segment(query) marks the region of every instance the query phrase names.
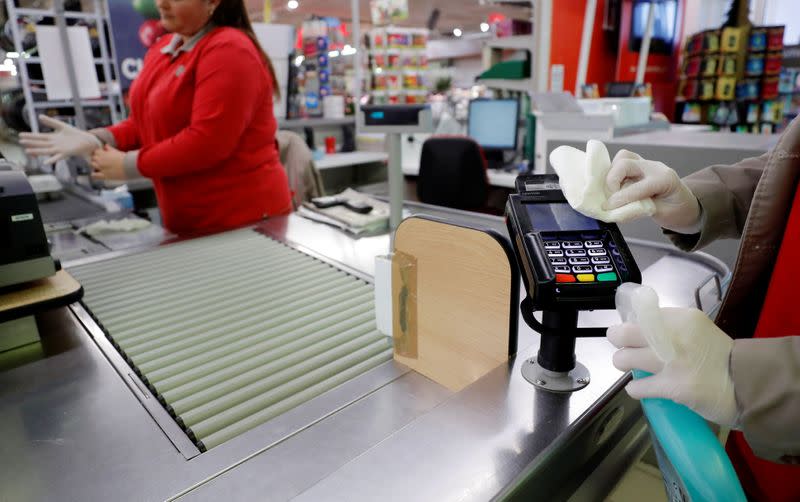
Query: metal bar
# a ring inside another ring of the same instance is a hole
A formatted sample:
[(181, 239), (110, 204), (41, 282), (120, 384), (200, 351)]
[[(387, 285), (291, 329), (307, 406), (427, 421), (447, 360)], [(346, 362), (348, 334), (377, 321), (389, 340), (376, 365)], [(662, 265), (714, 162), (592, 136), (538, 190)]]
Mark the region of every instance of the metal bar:
[[(109, 50), (105, 28), (108, 27), (110, 34), (111, 27), (111, 23), (106, 21), (108, 18), (107, 5), (100, 0), (95, 0), (94, 5), (95, 19), (99, 42), (104, 75), (109, 94), (113, 94), (117, 98), (121, 90), (119, 73), (118, 68), (115, 68), (114, 74), (115, 82), (112, 78)], [(112, 123), (118, 123), (120, 110), (118, 110), (117, 103), (112, 103), (110, 107), (111, 119)], [(116, 82), (117, 91), (113, 92), (109, 87)]]
[[(93, 20), (95, 14), (91, 13), (69, 11), (63, 11), (59, 14), (58, 9), (47, 9), (25, 8), (16, 9), (17, 14), (21, 16), (44, 17), (52, 17), (57, 18), (60, 14), (65, 19)], [(63, 8), (63, 1), (60, 6)]]
[(353, 366), (335, 374), (330, 378), (293, 393), (289, 397), (242, 420), (203, 438), (202, 443), (207, 448), (212, 448), (238, 435), (280, 415), (306, 401), (338, 386), (373, 368), (391, 359), (392, 355), (391, 347)]
[[(195, 350), (184, 351), (181, 358), (171, 355), (152, 360), (146, 363), (137, 365), (142, 372), (147, 373), (148, 379), (156, 386), (159, 381), (175, 375), (187, 369), (239, 351), (253, 353), (262, 348), (264, 344), (270, 343), (267, 336), (276, 335), (275, 331), (282, 330), (298, 330), (289, 332), (294, 333), (323, 328), (331, 323), (343, 322), (350, 316), (354, 316), (374, 308), (372, 302), (366, 303), (361, 298), (348, 303), (344, 311), (336, 312), (339, 308), (335, 305), (326, 308), (307, 317), (288, 322), (292, 315), (281, 316), (265, 326), (251, 326), (248, 330), (237, 333), (239, 336), (221, 338), (201, 343)], [(253, 340), (261, 337), (261, 341)]]
[[(18, 67), (21, 83), (23, 93), (27, 106), (26, 114), (28, 115), (30, 130), (35, 133), (39, 132), (39, 125), (34, 106), (33, 96), (31, 91), (27, 66), (21, 63)], [(19, 25), (17, 21), (20, 13), (15, 4), (15, 0), (6, 0), (6, 6), (11, 26), (14, 47), (16, 52), (22, 56), (24, 53), (21, 42), (22, 40), (20, 32)]]
[(53, 0), (55, 14), (54, 19), (58, 30), (62, 45), (62, 52), (67, 73), (72, 99), (71, 97), (72, 104), (75, 110), (75, 119), (78, 129), (86, 130), (86, 122), (75, 72), (74, 62), (71, 51), (71, 47), (67, 31), (65, 20), (65, 12), (63, 0)]
[(222, 327), (229, 322), (229, 317), (235, 315), (239, 317), (248, 318), (264, 310), (265, 305), (276, 307), (271, 302), (286, 292), (286, 299), (278, 305), (283, 306), (304, 298), (311, 298), (326, 292), (330, 295), (335, 294), (339, 286), (345, 284), (346, 276), (345, 280), (319, 285), (315, 288), (310, 289), (304, 284), (298, 284), (290, 291), (274, 291), (262, 299), (256, 296), (254, 300), (244, 305), (234, 303), (224, 310), (215, 308), (201, 318), (186, 316), (182, 322), (173, 320), (167, 325), (160, 326), (155, 324), (147, 328), (141, 328), (140, 331), (148, 333), (155, 332), (152, 336), (144, 338), (126, 341), (126, 353), (132, 356), (169, 343), (174, 340), (182, 340), (194, 330), (202, 329), (207, 330)]
[(361, 327), (355, 330), (350, 330), (333, 338), (326, 344), (319, 344), (308, 346), (299, 344), (282, 358), (273, 360), (266, 360), (264, 364), (225, 379), (217, 381), (216, 385), (200, 389), (196, 392), (172, 403), (173, 411), (181, 417), (196, 410), (206, 410), (206, 418), (230, 407), (230, 403), (239, 403), (256, 396), (275, 386), (275, 381), (280, 380), (277, 376), (281, 375), (288, 380), (290, 373), (295, 378), (303, 374), (310, 368), (315, 368), (320, 361), (331, 362), (383, 338), (382, 335), (375, 335), (374, 322), (372, 327)]
[[(302, 367), (294, 367), (271, 376), (268, 383), (262, 382), (255, 388), (201, 408), (195, 409), (180, 416), (184, 422), (199, 439), (235, 425), (239, 422), (245, 422), (245, 427), (238, 428), (234, 436), (255, 425), (247, 419), (255, 418), (258, 423), (263, 422), (263, 412), (270, 407), (324, 381), (347, 375), (343, 381), (349, 380), (353, 376), (346, 373), (348, 368), (359, 367), (362, 363), (378, 356), (371, 368), (391, 357), (391, 343), (389, 339), (378, 334), (375, 341), (363, 348), (336, 359), (317, 356), (309, 360)], [(245, 401), (236, 400), (242, 396), (249, 396)], [(369, 368), (359, 368), (358, 374)]]
[(644, 83), (644, 80), (652, 35), (655, 12), (655, 2), (650, 2), (648, 6), (648, 15), (646, 27), (642, 40), (640, 48), (635, 81), (636, 84), (640, 84)]
[[(351, 13), (352, 45), (356, 52), (353, 56), (354, 72), (353, 102), (354, 110), (354, 117), (358, 116), (360, 106), (361, 90), (363, 74), (362, 60), (363, 52), (361, 46), (360, 11), (359, 4), (359, 0), (351, 0)], [(356, 121), (355, 128), (355, 133), (358, 134), (358, 124)]]
[[(204, 327), (179, 334), (171, 335), (168, 340), (161, 338), (155, 339), (146, 344), (139, 344), (130, 351), (126, 349), (126, 354), (137, 362), (142, 362), (163, 357), (169, 354), (179, 354), (183, 351), (198, 352), (197, 345), (208, 343), (213, 347), (219, 345), (220, 340), (224, 338), (226, 332), (233, 335), (238, 327), (245, 327), (258, 325), (263, 322), (268, 322), (276, 316), (290, 312), (296, 315), (306, 309), (313, 310), (308, 307), (309, 302), (325, 299), (325, 295), (332, 296), (346, 293), (345, 287), (329, 292), (322, 291), (308, 297), (308, 302), (302, 299), (287, 303), (276, 303), (265, 309), (257, 315), (249, 316), (245, 313), (240, 314), (234, 313), (224, 318), (228, 322), (222, 323), (216, 328), (209, 329)], [(258, 332), (253, 335), (259, 337), (264, 335)], [(169, 322), (164, 322), (165, 326), (169, 327)]]
[(402, 219), (403, 199), (405, 185), (402, 171), (401, 160), (401, 137), (400, 133), (390, 133), (386, 135), (389, 148), (388, 173), (390, 200), (390, 252), (394, 247), (394, 242), (395, 232)]
[(575, 96), (580, 98), (580, 92), (582, 87), (586, 82), (586, 78), (588, 67), (588, 62), (591, 50), (592, 39), (594, 23), (596, 11), (597, 0), (586, 0), (584, 19), (579, 58), (578, 67), (578, 71), (575, 86)]
[(74, 315), (87, 331), (99, 349), (145, 409), (179, 452), (188, 460), (200, 454), (200, 450), (190, 440), (155, 397), (146, 390), (145, 386), (133, 372), (107, 338), (105, 334), (82, 305), (75, 303), (69, 307)]
[[(32, 108), (39, 109), (47, 108), (70, 107), (74, 107), (74, 103), (72, 100), (64, 101), (37, 101), (32, 103)], [(99, 100), (91, 100), (81, 104), (82, 108), (83, 107), (111, 106), (110, 100), (106, 99), (101, 99)]]
[(194, 368), (186, 373), (192, 373), (187, 377), (184, 373), (180, 376), (186, 380), (180, 385), (174, 385), (178, 378), (160, 383), (157, 389), (164, 399), (173, 404), (173, 409), (177, 410), (183, 400), (202, 392), (214, 395), (215, 386), (222, 385), (238, 375), (246, 373), (255, 369), (263, 368), (269, 373), (277, 371), (291, 364), (299, 350), (316, 348), (327, 350), (339, 344), (341, 340), (346, 340), (375, 329), (375, 323), (370, 312), (355, 317), (340, 325), (332, 326), (309, 335), (301, 339), (294, 340), (275, 348), (233, 363), (228, 363), (212, 371), (206, 371), (206, 368)]
[(532, 4), (534, 17), (533, 24), (533, 29), (535, 41), (532, 56), (531, 80), (533, 83), (533, 92), (544, 92), (548, 91), (549, 77), (551, 36), (552, 14), (552, 0), (538, 0)]

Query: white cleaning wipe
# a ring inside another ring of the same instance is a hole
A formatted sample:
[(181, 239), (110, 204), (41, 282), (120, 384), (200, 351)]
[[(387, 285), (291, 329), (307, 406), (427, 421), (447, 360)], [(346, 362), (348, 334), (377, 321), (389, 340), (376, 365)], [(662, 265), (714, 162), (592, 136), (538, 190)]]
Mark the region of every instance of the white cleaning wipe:
[(602, 142), (595, 140), (588, 140), (585, 152), (569, 146), (561, 146), (552, 151), (549, 158), (559, 178), (559, 182), (567, 200), (573, 208), (587, 216), (607, 222), (621, 222), (644, 216), (652, 216), (656, 209), (652, 199), (636, 201), (612, 210), (603, 209), (605, 203), (611, 194), (606, 187), (606, 178), (611, 166), (611, 160), (608, 151)]
[(130, 232), (146, 228), (151, 225), (150, 221), (139, 218), (124, 218), (115, 220), (100, 220), (80, 228), (78, 232), (84, 232), (91, 236), (98, 235), (105, 233), (122, 232)]

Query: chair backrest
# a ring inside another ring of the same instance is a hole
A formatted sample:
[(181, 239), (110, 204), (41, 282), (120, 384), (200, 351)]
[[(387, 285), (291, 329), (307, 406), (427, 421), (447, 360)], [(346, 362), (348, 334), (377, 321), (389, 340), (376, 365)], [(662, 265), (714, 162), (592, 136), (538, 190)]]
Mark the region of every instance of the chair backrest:
[(312, 153), (301, 136), (291, 131), (279, 130), (276, 134), (276, 139), (278, 144), (280, 159), (286, 171), (292, 196), (292, 202), (295, 209), (304, 201), (324, 195), (324, 189), (320, 175), (313, 162)]
[(421, 202), (461, 209), (480, 209), (486, 205), (488, 193), (488, 185), (485, 160), (478, 144), (468, 137), (449, 136), (439, 137), (434, 136), (426, 140), (422, 148), (417, 186), (417, 195)]

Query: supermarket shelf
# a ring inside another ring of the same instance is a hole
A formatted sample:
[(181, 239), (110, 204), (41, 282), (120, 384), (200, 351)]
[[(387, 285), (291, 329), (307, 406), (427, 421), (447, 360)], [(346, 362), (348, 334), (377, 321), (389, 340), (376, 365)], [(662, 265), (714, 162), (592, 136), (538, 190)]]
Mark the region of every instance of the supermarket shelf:
[(532, 51), (534, 46), (534, 37), (531, 35), (515, 35), (517, 36), (503, 37), (490, 39), (486, 41), (486, 46), (495, 49), (515, 49), (519, 50), (523, 49)]
[[(34, 108), (38, 109), (49, 108), (72, 107), (74, 103), (70, 100), (58, 100), (56, 101), (39, 101), (34, 103)], [(85, 99), (81, 99), (81, 104), (85, 107), (107, 106), (109, 107), (114, 106), (111, 100), (107, 99), (89, 100)]]
[(482, 79), (476, 80), (476, 84), (483, 85), (488, 87), (513, 91), (522, 91), (520, 92), (532, 91), (534, 87), (534, 83), (532, 79), (528, 78), (529, 79)]
[(281, 129), (301, 129), (307, 127), (314, 127), (337, 126), (351, 125), (355, 124), (355, 118), (351, 116), (347, 117), (341, 118), (311, 118), (289, 119), (278, 119), (278, 127)]
[[(19, 58), (18, 61), (23, 62), (27, 64), (41, 64), (41, 57), (25, 57), (23, 58)], [(96, 64), (102, 64), (106, 61), (102, 58), (93, 58), (93, 62)], [(113, 62), (109, 60), (109, 64)]]
[[(16, 12), (18, 16), (32, 16), (55, 17), (55, 11), (51, 9), (20, 8), (17, 8)], [(93, 12), (91, 13), (65, 11), (63, 14), (64, 18), (70, 19), (97, 20), (98, 14)]]

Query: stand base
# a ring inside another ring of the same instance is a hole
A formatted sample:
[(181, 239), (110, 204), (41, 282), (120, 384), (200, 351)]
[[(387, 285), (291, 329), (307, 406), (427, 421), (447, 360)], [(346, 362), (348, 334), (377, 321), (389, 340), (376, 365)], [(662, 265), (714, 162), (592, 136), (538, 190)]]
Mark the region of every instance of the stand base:
[(535, 357), (524, 361), (522, 368), (522, 375), (528, 382), (539, 388), (553, 392), (560, 392), (564, 393), (577, 391), (587, 386), (590, 381), (590, 374), (588, 369), (580, 363), (576, 362), (575, 368), (566, 373), (557, 373), (544, 369), (537, 362)]

